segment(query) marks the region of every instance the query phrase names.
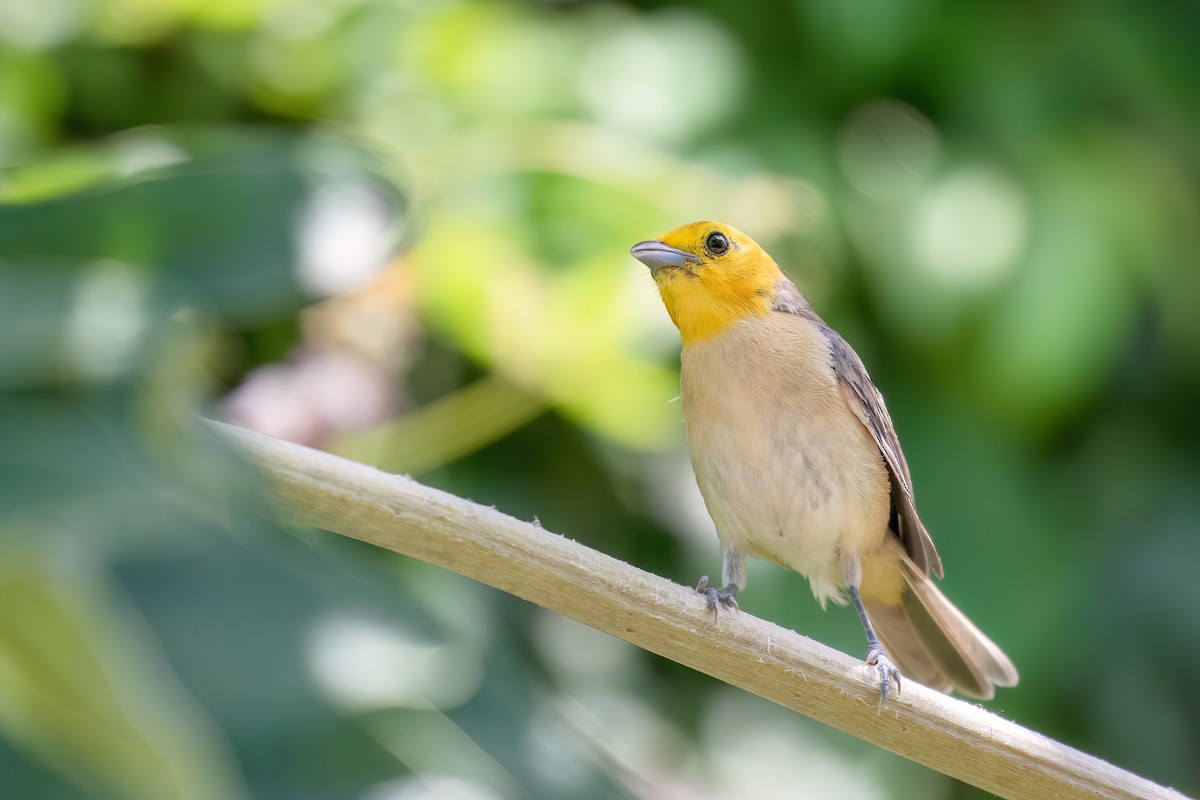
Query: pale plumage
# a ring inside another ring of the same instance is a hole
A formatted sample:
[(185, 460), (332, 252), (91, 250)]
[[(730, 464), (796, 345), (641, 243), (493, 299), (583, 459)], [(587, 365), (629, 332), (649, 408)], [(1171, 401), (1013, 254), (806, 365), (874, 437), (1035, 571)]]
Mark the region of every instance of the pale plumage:
[(843, 553), (876, 553), (887, 535), (888, 498), (886, 474), (873, 439), (847, 409), (836, 380), (827, 366), (830, 351), (817, 330), (795, 315), (773, 314), (739, 321), (720, 335), (685, 347), (682, 357), (681, 383), (685, 430), (697, 480), (724, 547), (747, 555), (764, 558), (805, 575), (822, 606), (829, 598), (843, 604)]

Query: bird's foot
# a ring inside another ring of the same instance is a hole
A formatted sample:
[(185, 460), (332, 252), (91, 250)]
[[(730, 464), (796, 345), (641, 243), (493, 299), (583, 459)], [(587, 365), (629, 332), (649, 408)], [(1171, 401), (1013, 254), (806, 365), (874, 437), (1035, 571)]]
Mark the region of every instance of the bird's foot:
[(901, 673), (880, 647), (872, 646), (868, 651), (864, 662), (878, 671), (880, 698), (878, 710), (882, 711), (887, 701), (893, 680), (897, 695), (901, 690)]
[(734, 611), (738, 611), (739, 607), (734, 597), (737, 587), (732, 584), (719, 589), (708, 587), (708, 576), (703, 576), (699, 581), (696, 587), (696, 592), (705, 596), (708, 607), (712, 612), (715, 620), (719, 615), (719, 608), (723, 606)]

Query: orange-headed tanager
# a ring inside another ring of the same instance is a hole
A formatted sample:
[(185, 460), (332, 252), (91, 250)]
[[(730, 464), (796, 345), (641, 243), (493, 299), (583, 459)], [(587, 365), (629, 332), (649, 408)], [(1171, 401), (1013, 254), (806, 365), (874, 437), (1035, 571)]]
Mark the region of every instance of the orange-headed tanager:
[(705, 577), (698, 587), (715, 613), (721, 605), (736, 609), (735, 593), (745, 588), (745, 558), (754, 555), (805, 575), (818, 602), (853, 603), (867, 634), (866, 662), (877, 670), (881, 707), (893, 682), (899, 691), (901, 672), (925, 686), (990, 699), (996, 686), (1015, 686), (1019, 675), (1008, 657), (940, 593), (929, 573), (942, 577), (941, 559), (916, 511), (909, 470), (884, 401), (852, 347), (824, 322), (769, 255), (744, 233), (717, 222), (697, 222), (632, 247), (631, 254), (649, 267), (668, 312), (682, 336), (681, 391), (685, 434), (699, 488), (718, 532), (723, 558), (723, 589), (709, 588)]

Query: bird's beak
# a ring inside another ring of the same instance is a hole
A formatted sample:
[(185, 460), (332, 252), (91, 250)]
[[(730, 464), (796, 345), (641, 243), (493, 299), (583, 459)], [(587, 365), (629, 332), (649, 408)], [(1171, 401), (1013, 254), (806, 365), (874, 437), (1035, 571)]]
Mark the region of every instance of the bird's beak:
[(682, 268), (689, 262), (701, 263), (699, 258), (687, 252), (671, 247), (660, 241), (654, 240), (639, 242), (631, 248), (630, 253), (649, 268), (653, 274), (664, 268)]

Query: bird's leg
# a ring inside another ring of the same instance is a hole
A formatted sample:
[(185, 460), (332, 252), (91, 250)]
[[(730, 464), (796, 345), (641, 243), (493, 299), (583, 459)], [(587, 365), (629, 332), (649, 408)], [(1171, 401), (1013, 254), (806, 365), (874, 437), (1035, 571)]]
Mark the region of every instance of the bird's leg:
[(886, 703), (892, 682), (894, 679), (897, 693), (901, 691), (901, 673), (884, 652), (859, 593), (857, 586), (849, 585), (848, 591), (866, 633), (868, 648), (864, 661), (877, 669), (879, 676), (879, 687), (880, 695), (879, 710), (882, 710)]
[(745, 556), (738, 550), (722, 544), (722, 557), (723, 563), (722, 576), (725, 585), (719, 589), (708, 587), (708, 576), (702, 577), (696, 586), (696, 592), (705, 596), (709, 607), (715, 618), (719, 615), (719, 610), (721, 606), (737, 611), (739, 607), (733, 595), (745, 587)]

